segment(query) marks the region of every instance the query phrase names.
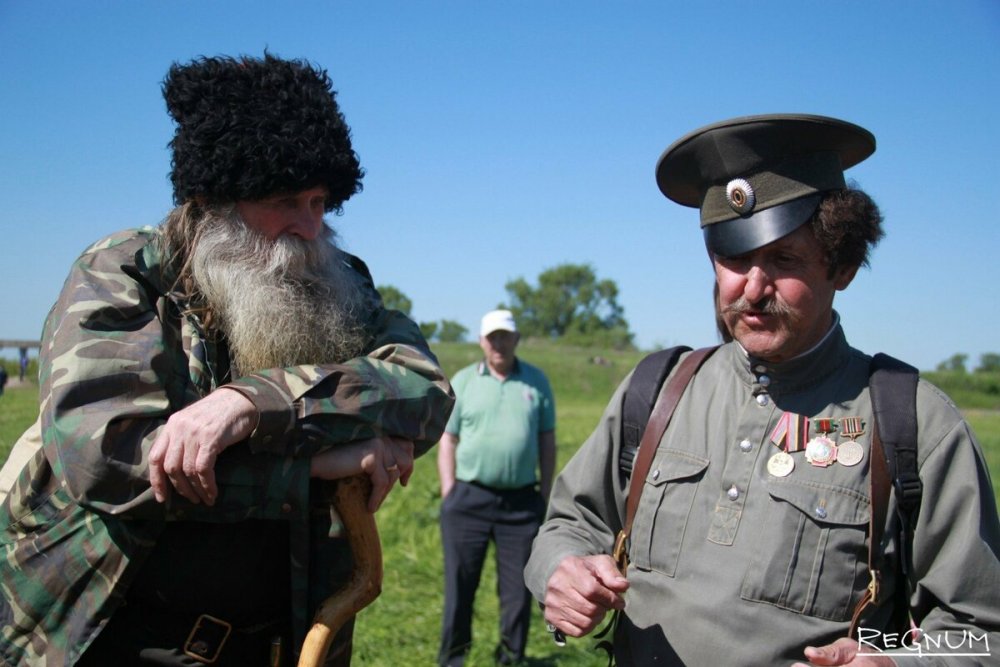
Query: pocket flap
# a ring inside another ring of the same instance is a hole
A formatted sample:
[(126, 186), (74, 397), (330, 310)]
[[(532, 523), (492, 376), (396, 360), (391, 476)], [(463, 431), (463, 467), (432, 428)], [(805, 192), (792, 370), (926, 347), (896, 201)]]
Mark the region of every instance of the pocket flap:
[(682, 451), (661, 447), (657, 452), (646, 478), (646, 483), (656, 486), (669, 482), (693, 477), (701, 474), (709, 466), (709, 460)]
[(870, 513), (870, 500), (853, 489), (821, 484), (809, 484), (783, 479), (770, 479), (768, 483), (768, 491), (772, 498), (789, 503), (818, 523), (858, 526), (869, 523)]

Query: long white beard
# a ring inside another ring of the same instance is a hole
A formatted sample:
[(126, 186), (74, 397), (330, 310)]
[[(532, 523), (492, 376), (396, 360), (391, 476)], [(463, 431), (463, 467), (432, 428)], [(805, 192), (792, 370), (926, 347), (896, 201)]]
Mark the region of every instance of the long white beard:
[(308, 364), (341, 362), (364, 353), (368, 338), (363, 323), (374, 305), (372, 297), (335, 243), (335, 232), (325, 225), (323, 235), (314, 241), (284, 236), (271, 241), (245, 225), (234, 211), (219, 215), (208, 214), (201, 224), (205, 226), (193, 250), (191, 268), (196, 285), (219, 320), (219, 326), (229, 341), (234, 377), (263, 369)]

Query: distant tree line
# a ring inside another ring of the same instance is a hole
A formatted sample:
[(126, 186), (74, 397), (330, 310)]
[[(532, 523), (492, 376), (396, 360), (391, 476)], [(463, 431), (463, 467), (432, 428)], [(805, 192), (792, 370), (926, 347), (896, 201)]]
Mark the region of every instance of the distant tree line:
[[(941, 362), (937, 365), (936, 370), (940, 372), (951, 372), (966, 373), (969, 355), (962, 353), (956, 353), (947, 359)], [(974, 372), (996, 372), (1000, 371), (1000, 354), (996, 353), (982, 353), (980, 357), (979, 365), (974, 370)]]
[[(466, 327), (456, 321), (445, 319), (436, 321), (418, 323), (423, 336), (429, 341), (448, 342), (462, 342), (469, 331)], [(411, 316), (412, 302), (406, 295), (397, 288), (391, 285), (381, 285), (376, 287), (381, 295), (386, 308), (397, 310), (408, 316)]]
[[(505, 286), (509, 301), (496, 307), (511, 309), (523, 336), (549, 338), (583, 346), (600, 346), (618, 349), (633, 347), (633, 336), (618, 300), (618, 287), (614, 281), (607, 279), (599, 280), (590, 264), (562, 264), (546, 270), (538, 276), (537, 285), (533, 286), (522, 277), (509, 281)], [(418, 323), (426, 339), (442, 342), (457, 342), (465, 339), (469, 329), (452, 320), (443, 320)], [(386, 307), (398, 310), (409, 316), (412, 308), (412, 301), (395, 286), (383, 285), (378, 288)]]

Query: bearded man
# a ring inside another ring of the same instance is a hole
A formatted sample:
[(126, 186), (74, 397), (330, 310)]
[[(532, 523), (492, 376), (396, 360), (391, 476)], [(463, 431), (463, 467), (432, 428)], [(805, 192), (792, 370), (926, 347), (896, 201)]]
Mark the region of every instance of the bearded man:
[[(12, 665), (269, 664), (277, 646), (293, 657), (318, 604), (351, 573), (352, 564), (345, 540), (333, 537), (328, 480), (365, 473), (372, 481), (369, 509), (374, 512), (397, 481), (406, 484), (416, 457), (438, 440), (453, 404), (451, 389), (413, 321), (383, 307), (365, 263), (341, 250), (323, 218), (360, 189), (363, 174), (326, 72), (302, 61), (264, 58), (204, 58), (171, 68), (162, 90), (176, 124), (171, 177), (177, 206), (160, 226), (119, 232), (87, 249), (76, 262), (45, 325), (41, 356), (41, 446), (22, 470), (0, 512), (0, 538), (6, 558), (2, 582), (0, 662)], [(337, 637), (326, 664), (350, 664), (350, 624)]]

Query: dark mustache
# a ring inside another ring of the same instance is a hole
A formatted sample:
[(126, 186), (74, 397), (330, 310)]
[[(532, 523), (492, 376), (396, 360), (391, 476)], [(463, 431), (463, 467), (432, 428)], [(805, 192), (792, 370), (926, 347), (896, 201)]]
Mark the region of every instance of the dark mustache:
[(762, 313), (768, 315), (784, 316), (790, 314), (790, 309), (784, 304), (773, 298), (769, 298), (763, 299), (756, 303), (750, 303), (744, 296), (740, 298), (724, 307), (723, 312), (727, 314), (736, 314), (740, 315), (752, 312)]

